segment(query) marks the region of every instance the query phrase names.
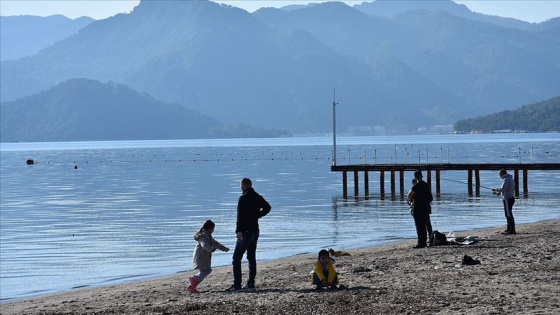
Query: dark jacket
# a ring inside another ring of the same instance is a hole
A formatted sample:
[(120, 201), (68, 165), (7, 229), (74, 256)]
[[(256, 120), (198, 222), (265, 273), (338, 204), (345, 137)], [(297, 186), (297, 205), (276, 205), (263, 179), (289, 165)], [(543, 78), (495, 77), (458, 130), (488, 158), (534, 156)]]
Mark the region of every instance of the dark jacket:
[(417, 184), (412, 187), (412, 189), (414, 192), (414, 214), (423, 215), (431, 212), (430, 202), (432, 202), (433, 198), (428, 185), (425, 181), (420, 180)]
[(258, 219), (266, 215), (270, 212), (271, 208), (270, 204), (251, 187), (243, 192), (238, 201), (237, 214), (236, 233), (248, 231), (253, 232), (258, 232), (259, 230)]

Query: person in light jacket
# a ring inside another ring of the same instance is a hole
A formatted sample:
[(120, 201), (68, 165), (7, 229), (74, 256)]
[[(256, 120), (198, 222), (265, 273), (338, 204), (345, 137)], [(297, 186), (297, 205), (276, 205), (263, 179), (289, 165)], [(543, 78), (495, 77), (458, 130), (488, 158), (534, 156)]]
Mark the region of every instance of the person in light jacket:
[(212, 253), (217, 249), (221, 250), (225, 252), (229, 251), (229, 248), (221, 244), (217, 241), (213, 239), (212, 234), (215, 228), (215, 223), (208, 219), (192, 238), (197, 242), (194, 250), (193, 259), (193, 269), (197, 270), (198, 272), (189, 278), (189, 284), (187, 287), (188, 292), (199, 293), (197, 286), (212, 272), (211, 265), (211, 261)]
[(493, 192), (497, 194), (502, 196), (505, 215), (507, 223), (507, 229), (501, 234), (508, 235), (512, 235), (516, 234), (515, 222), (512, 210), (515, 202), (515, 194), (514, 196), (515, 183), (513, 178), (511, 174), (508, 174), (506, 170), (503, 169), (498, 173), (502, 180), (502, 184), (500, 188), (491, 189)]

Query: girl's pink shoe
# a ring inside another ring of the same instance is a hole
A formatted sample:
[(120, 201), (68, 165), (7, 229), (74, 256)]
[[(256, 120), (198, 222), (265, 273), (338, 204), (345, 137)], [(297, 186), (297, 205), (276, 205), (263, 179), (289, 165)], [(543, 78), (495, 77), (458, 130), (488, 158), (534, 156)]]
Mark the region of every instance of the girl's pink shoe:
[(193, 277), (195, 276), (191, 276), (189, 279), (189, 285), (194, 287), (195, 289), (197, 285), (197, 282), (195, 278)]
[(191, 285), (190, 285), (186, 288), (187, 290), (188, 291), (194, 293), (200, 293), (196, 288)]

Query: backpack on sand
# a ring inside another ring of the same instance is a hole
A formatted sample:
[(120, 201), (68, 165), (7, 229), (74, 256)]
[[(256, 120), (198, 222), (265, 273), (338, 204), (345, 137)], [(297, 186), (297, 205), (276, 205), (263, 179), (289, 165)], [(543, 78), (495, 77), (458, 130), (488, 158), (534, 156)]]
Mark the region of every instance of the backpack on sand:
[(433, 240), (432, 245), (444, 245), (448, 244), (446, 235), (436, 230), (432, 233)]

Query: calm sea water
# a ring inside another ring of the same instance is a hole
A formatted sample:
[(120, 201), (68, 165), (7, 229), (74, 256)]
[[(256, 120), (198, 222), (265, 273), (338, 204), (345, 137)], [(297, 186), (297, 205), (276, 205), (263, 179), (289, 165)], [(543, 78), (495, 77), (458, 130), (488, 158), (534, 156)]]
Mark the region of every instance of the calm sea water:
[[(87, 286), (96, 286), (165, 275), (191, 269), (194, 244), (192, 236), (207, 218), (216, 222), (215, 238), (232, 249), (235, 244), (234, 230), (240, 178), (251, 177), (255, 187), (272, 205), (272, 212), (261, 220), (261, 234), (257, 256), (259, 260), (272, 259), (302, 253), (314, 253), (325, 247), (349, 249), (374, 245), (391, 240), (415, 239), (414, 225), (404, 199), (379, 198), (378, 174), (370, 173), (370, 197), (342, 198), (341, 173), (330, 173), (333, 153), (331, 137), (314, 138), (97, 142), (35, 143), (1, 143), (0, 254), (0, 299), (4, 301)], [(560, 162), (560, 134), (499, 134), (493, 135), (446, 135), (379, 137), (337, 137), (337, 164), (360, 163), (409, 163)], [(466, 172), (442, 172), (442, 197), (432, 203), (434, 228), (445, 232), (505, 225), (501, 201), (484, 188), (480, 197), (467, 197)], [(514, 211), (517, 223), (526, 223), (560, 217), (560, 198), (557, 193), (560, 171), (530, 171), (529, 176), (529, 196), (517, 201)], [(498, 187), (501, 181), (495, 172), (481, 172), (481, 185), (488, 187)], [(230, 265), (231, 253), (215, 252), (213, 266)], [(412, 174), (406, 174), (405, 184), (408, 189)], [(34, 159), (36, 165), (26, 166), (26, 159)], [(349, 178), (348, 192), (353, 192), (353, 180)]]

